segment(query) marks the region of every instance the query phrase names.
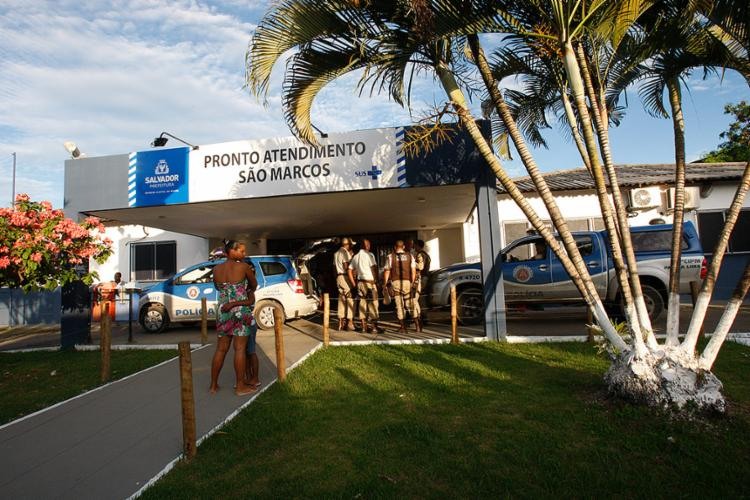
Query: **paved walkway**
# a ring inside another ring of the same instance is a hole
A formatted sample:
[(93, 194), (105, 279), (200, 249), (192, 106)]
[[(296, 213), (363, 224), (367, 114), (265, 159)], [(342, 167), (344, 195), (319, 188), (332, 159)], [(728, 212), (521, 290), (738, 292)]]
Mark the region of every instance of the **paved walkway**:
[[(117, 382), (34, 416), (0, 429), (0, 498), (70, 498), (123, 499), (133, 494), (182, 452), (182, 439), (178, 361), (175, 359), (127, 379)], [(251, 396), (237, 397), (232, 390), (234, 375), (230, 351), (220, 378), (221, 391), (217, 395), (209, 396), (210, 362), (214, 349), (212, 344), (192, 352), (196, 406), (197, 436), (202, 436), (246, 402)], [(319, 344), (314, 338), (285, 329), (285, 350), (287, 367), (292, 365)], [(273, 335), (262, 335), (258, 340), (262, 382), (266, 386), (276, 378), (274, 340)]]

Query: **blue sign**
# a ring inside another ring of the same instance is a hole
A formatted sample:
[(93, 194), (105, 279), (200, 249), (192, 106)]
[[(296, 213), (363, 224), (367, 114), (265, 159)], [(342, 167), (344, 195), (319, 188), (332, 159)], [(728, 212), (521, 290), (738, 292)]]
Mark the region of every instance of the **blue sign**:
[(131, 153), (129, 159), (128, 184), (128, 206), (135, 207), (185, 203), (189, 202), (188, 162), (190, 147), (162, 149)]

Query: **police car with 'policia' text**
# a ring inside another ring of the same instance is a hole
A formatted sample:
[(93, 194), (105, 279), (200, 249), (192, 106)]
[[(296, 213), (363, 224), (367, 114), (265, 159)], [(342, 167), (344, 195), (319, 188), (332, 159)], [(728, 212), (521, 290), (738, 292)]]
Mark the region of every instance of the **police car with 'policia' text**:
[[(156, 333), (164, 331), (171, 322), (193, 322), (201, 320), (201, 298), (207, 298), (208, 320), (215, 320), (218, 294), (213, 282), (213, 267), (224, 260), (214, 260), (200, 263), (187, 268), (174, 276), (145, 289), (141, 295), (138, 306), (140, 324), (147, 332)], [(244, 260), (255, 268), (258, 285), (255, 295), (256, 300), (255, 317), (259, 328), (264, 329), (272, 328), (274, 324), (274, 310), (279, 310), (285, 319), (289, 319), (307, 316), (314, 313), (318, 309), (319, 301), (316, 295), (307, 295), (290, 256), (249, 256)]]

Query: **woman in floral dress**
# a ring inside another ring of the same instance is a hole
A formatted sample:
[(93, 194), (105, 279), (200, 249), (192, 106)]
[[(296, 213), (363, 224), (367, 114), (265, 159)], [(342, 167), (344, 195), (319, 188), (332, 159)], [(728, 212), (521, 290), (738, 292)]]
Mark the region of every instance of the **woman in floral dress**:
[(254, 381), (246, 382), (247, 355), (246, 350), (250, 340), (254, 346), (257, 327), (253, 316), (254, 290), (258, 287), (253, 268), (244, 261), (245, 253), (245, 245), (241, 242), (227, 241), (225, 247), (227, 257), (226, 261), (215, 266), (213, 273), (213, 280), (219, 294), (216, 326), (218, 335), (217, 346), (212, 363), (210, 392), (215, 393), (219, 389), (218, 378), (230, 346), (234, 343), (234, 367), (236, 374), (235, 391), (237, 395), (246, 395), (257, 391)]

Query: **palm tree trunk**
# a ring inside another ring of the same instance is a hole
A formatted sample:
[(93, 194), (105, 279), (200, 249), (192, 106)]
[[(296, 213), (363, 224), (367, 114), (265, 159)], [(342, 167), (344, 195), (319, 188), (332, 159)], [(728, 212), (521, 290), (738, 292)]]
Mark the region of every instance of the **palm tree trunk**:
[(598, 94), (594, 88), (589, 70), (586, 56), (584, 52), (583, 45), (579, 43), (577, 47), (577, 59), (583, 78), (588, 97), (594, 111), (594, 123), (609, 183), (621, 240), (622, 249), (627, 265), (627, 275), (632, 292), (634, 305), (639, 326), (646, 334), (650, 347), (656, 347), (657, 343), (648, 313), (640, 283), (637, 263), (630, 233), (626, 208), (622, 198), (612, 156), (608, 132), (608, 113), (604, 104), (598, 102)]
[[(567, 253), (581, 278), (589, 294), (598, 295), (585, 263), (564, 217), (559, 208), (554, 197), (537, 165), (511, 112), (499, 89), (476, 34), (468, 35), (468, 40), (473, 57), (498, 113), (505, 124), (522, 161), (528, 172), (549, 214), (554, 226), (560, 235)], [(591, 302), (586, 300), (587, 304), (591, 306)]]
[(710, 370), (714, 363), (721, 347), (723, 344), (750, 287), (750, 262), (748, 262), (745, 267), (743, 274), (726, 306), (721, 318), (713, 333), (712, 337), (702, 354), (699, 361), (702, 368), (706, 370)]
[(685, 128), (681, 104), (681, 95), (678, 78), (668, 80), (667, 85), (672, 115), (675, 149), (675, 191), (671, 256), (670, 263), (670, 273), (667, 318), (666, 345), (675, 346), (679, 345), (679, 319), (680, 299), (679, 295), (681, 267), (681, 251), (684, 215), (685, 160)]
[(712, 260), (706, 277), (697, 298), (687, 333), (681, 345), (682, 349), (689, 354), (694, 354), (701, 327), (704, 321), (706, 313), (725, 252), (727, 248), (730, 236), (736, 222), (750, 186), (750, 161), (746, 166), (732, 203), (727, 213), (725, 223), (713, 253)]
[(470, 134), (480, 153), (487, 162), (492, 171), (514, 201), (519, 207), (532, 225), (545, 240), (550, 249), (555, 252), (559, 259), (591, 309), (604, 334), (614, 348), (622, 352), (629, 349), (627, 345), (611, 323), (598, 296), (590, 294), (576, 268), (561, 247), (551, 231), (544, 223), (503, 168), (476, 124), (468, 108), (468, 104), (450, 69), (443, 63), (438, 63), (434, 68), (462, 124)]
[(596, 96), (596, 94), (592, 80), (587, 58), (582, 43), (578, 42), (575, 47), (577, 58), (586, 92), (589, 98), (590, 108), (591, 112), (595, 119), (594, 123), (601, 123), (604, 118), (602, 114), (603, 110), (601, 104)]
[(562, 101), (563, 103), (565, 114), (569, 123), (572, 137), (574, 141), (585, 166), (590, 173), (591, 171), (591, 166), (588, 154), (580, 134), (578, 126), (578, 122), (569, 98), (567, 94), (567, 86), (560, 89)]
[(581, 122), (584, 140), (588, 151), (592, 169), (592, 173), (603, 218), (609, 237), (615, 271), (625, 305), (625, 311), (629, 326), (632, 331), (637, 354), (645, 351), (639, 316), (633, 298), (621, 248), (617, 224), (613, 215), (605, 180), (599, 160), (597, 146), (590, 115), (586, 103), (586, 98), (580, 70), (571, 41), (566, 41), (563, 46), (563, 62), (571, 87), (577, 111)]

